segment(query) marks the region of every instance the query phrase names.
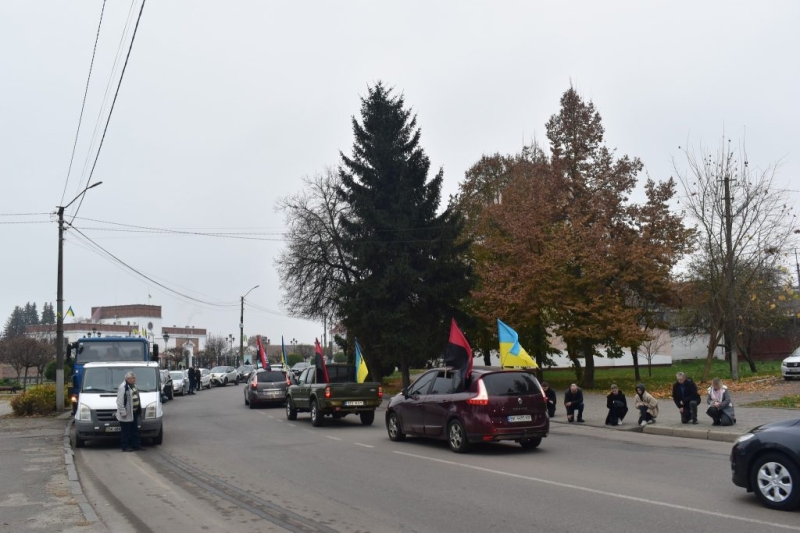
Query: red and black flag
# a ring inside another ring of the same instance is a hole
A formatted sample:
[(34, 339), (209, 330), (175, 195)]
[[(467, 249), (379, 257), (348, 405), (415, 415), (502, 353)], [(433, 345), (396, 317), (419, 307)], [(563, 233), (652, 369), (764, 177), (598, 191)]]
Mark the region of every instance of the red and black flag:
[(265, 351), (261, 342), (261, 338), (260, 334), (257, 338), (257, 345), (259, 356), (261, 360), (262, 364), (262, 368), (268, 371), (272, 371), (266, 355)]
[(328, 383), (330, 382), (328, 373), (322, 348), (318, 340), (315, 337), (315, 356), (316, 378), (316, 383)]
[(446, 350), (444, 360), (445, 366), (451, 367), (460, 374), (460, 385), (464, 386), (472, 371), (473, 365), (473, 353), (469, 344), (463, 334), (458, 327), (455, 320), (452, 318), (449, 338), (449, 342)]

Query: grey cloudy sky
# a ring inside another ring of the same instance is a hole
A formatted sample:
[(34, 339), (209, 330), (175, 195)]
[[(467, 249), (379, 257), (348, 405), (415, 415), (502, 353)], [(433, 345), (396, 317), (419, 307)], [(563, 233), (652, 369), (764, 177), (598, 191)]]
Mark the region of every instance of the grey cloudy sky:
[[(444, 197), (455, 192), (465, 172), (483, 153), (514, 152), (535, 136), (544, 141), (544, 125), (571, 82), (602, 113), (609, 145), (642, 159), (653, 179), (673, 175), (671, 160), (687, 142), (717, 146), (723, 130), (737, 142), (746, 134), (750, 165), (766, 166), (781, 159), (778, 184), (800, 190), (800, 114), (797, 103), (800, 2), (721, 2), (302, 2), (151, 0), (146, 4), (126, 75), (94, 176), (104, 184), (88, 193), (74, 225), (120, 259), (179, 292), (228, 306), (190, 304), (97, 255), (70, 230), (65, 244), (65, 305), (88, 317), (91, 306), (148, 302), (163, 305), (164, 325), (207, 327), (211, 333), (238, 335), (238, 297), (258, 283), (248, 300), (271, 312), (246, 308), (245, 333), (312, 342), (323, 326), (291, 317), (280, 306), (281, 294), (273, 260), (280, 251), (283, 220), (274, 210), (275, 199), (300, 190), (301, 178), (338, 163), (338, 150), (349, 152), (352, 142), (350, 122), (368, 85), (380, 79), (402, 92), (418, 114), (423, 143), (434, 168), (445, 168)], [(0, 4), (0, 96), (0, 172), (3, 178), (0, 214), (52, 212), (61, 200), (102, 1), (3, 0)], [(50, 216), (0, 216), (0, 222), (46, 222), (39, 224), (0, 224), (2, 244), (0, 312), (4, 321), (15, 305), (56, 300), (57, 227)], [(85, 161), (95, 156), (88, 148), (130, 8), (136, 15), (141, 1), (111, 0), (106, 7), (81, 135), (64, 201), (69, 202), (86, 182)], [(107, 230), (133, 229), (111, 223), (206, 232), (250, 232), (257, 240)]]

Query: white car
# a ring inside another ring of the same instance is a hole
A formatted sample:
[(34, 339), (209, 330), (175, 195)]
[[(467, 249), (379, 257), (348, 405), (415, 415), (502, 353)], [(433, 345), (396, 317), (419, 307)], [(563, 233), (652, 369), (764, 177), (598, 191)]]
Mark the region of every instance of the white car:
[(189, 387), (189, 383), (188, 372), (185, 370), (178, 370), (174, 371), (170, 371), (169, 374), (172, 379), (173, 387), (173, 391), (175, 395), (179, 394), (182, 396), (188, 393)]
[(230, 383), (234, 383), (238, 385), (239, 381), (239, 374), (233, 366), (218, 366), (210, 369), (210, 380), (212, 385), (217, 386), (226, 386)]
[(209, 369), (205, 368), (200, 368), (200, 389), (211, 389), (211, 375)]
[(800, 378), (800, 348), (797, 348), (791, 355), (782, 361), (781, 368), (782, 376), (787, 380), (794, 378)]

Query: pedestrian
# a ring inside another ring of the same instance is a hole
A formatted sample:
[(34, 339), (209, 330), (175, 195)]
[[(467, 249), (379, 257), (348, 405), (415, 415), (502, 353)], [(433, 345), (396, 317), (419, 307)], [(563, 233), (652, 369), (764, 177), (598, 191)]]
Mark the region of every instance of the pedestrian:
[(196, 390), (198, 391), (202, 390), (203, 386), (202, 388), (201, 372), (199, 367), (195, 367), (195, 382)]
[(567, 418), (569, 423), (574, 422), (574, 414), (577, 410), (577, 422), (584, 423), (583, 415), (584, 407), (583, 394), (581, 389), (574, 382), (565, 393), (565, 399), (564, 403), (567, 411)]
[(654, 423), (658, 415), (658, 401), (651, 395), (647, 392), (643, 383), (637, 384), (635, 389), (636, 393), (634, 398), (635, 400), (635, 408), (640, 411), (640, 415), (638, 423), (641, 426)]
[(555, 416), (557, 399), (555, 391), (550, 388), (548, 382), (544, 381), (541, 384), (544, 393), (546, 397), (546, 405), (549, 418), (553, 418)]
[(707, 413), (713, 420), (713, 426), (730, 426), (736, 423), (733, 404), (732, 403), (730, 393), (725, 385), (724, 386), (719, 378), (712, 379), (712, 385), (708, 390), (707, 404), (709, 405)]
[(605, 425), (613, 425), (617, 426), (622, 424), (622, 422), (628, 411), (628, 409), (625, 395), (619, 389), (616, 384), (611, 384), (610, 392), (607, 396), (607, 407), (609, 411), (605, 421)]
[(189, 367), (188, 371), (189, 386), (189, 390), (188, 394), (192, 395), (194, 394), (194, 390), (196, 386), (195, 377), (194, 367), (192, 366), (193, 367)]
[(701, 401), (696, 384), (681, 371), (676, 374), (677, 381), (673, 385), (672, 395), (674, 403), (679, 408), (682, 423), (688, 423), (697, 424), (697, 407)]
[(135, 373), (131, 371), (126, 373), (124, 381), (119, 385), (117, 393), (117, 410), (116, 417), (120, 424), (121, 447), (123, 452), (130, 452), (134, 450), (141, 450), (145, 449), (141, 444), (139, 436), (138, 426), (138, 422), (141, 412), (141, 404), (138, 390), (135, 385), (136, 381)]

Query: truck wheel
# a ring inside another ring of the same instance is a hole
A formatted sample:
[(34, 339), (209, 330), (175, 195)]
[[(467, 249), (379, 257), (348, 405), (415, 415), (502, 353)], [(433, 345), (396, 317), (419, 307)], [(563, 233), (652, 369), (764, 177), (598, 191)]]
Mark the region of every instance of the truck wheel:
[(360, 417), (362, 425), (368, 425), (366, 426), (372, 425), (374, 421), (375, 413), (374, 411), (365, 411), (367, 412), (362, 412), (360, 413)]
[(152, 440), (154, 445), (161, 445), (163, 442), (163, 427), (159, 432), (158, 436), (154, 437)]
[(470, 447), (467, 439), (465, 429), (459, 420), (453, 420), (448, 427), (448, 442), (451, 450), (457, 453), (465, 453)]
[(85, 445), (85, 440), (80, 438), (76, 435), (75, 440), (75, 447), (78, 448), (83, 448)]
[(390, 440), (395, 441), (401, 441), (406, 438), (406, 434), (402, 432), (398, 416), (395, 412), (392, 412), (387, 415), (386, 422), (387, 431), (389, 435)]
[(285, 406), (286, 410), (286, 415), (288, 420), (292, 421), (297, 419), (297, 411), (294, 406), (291, 397), (287, 397), (286, 404)]
[(310, 410), (312, 426), (316, 427), (321, 427), (324, 423), (324, 415), (320, 412), (317, 400), (316, 399), (312, 401)]

